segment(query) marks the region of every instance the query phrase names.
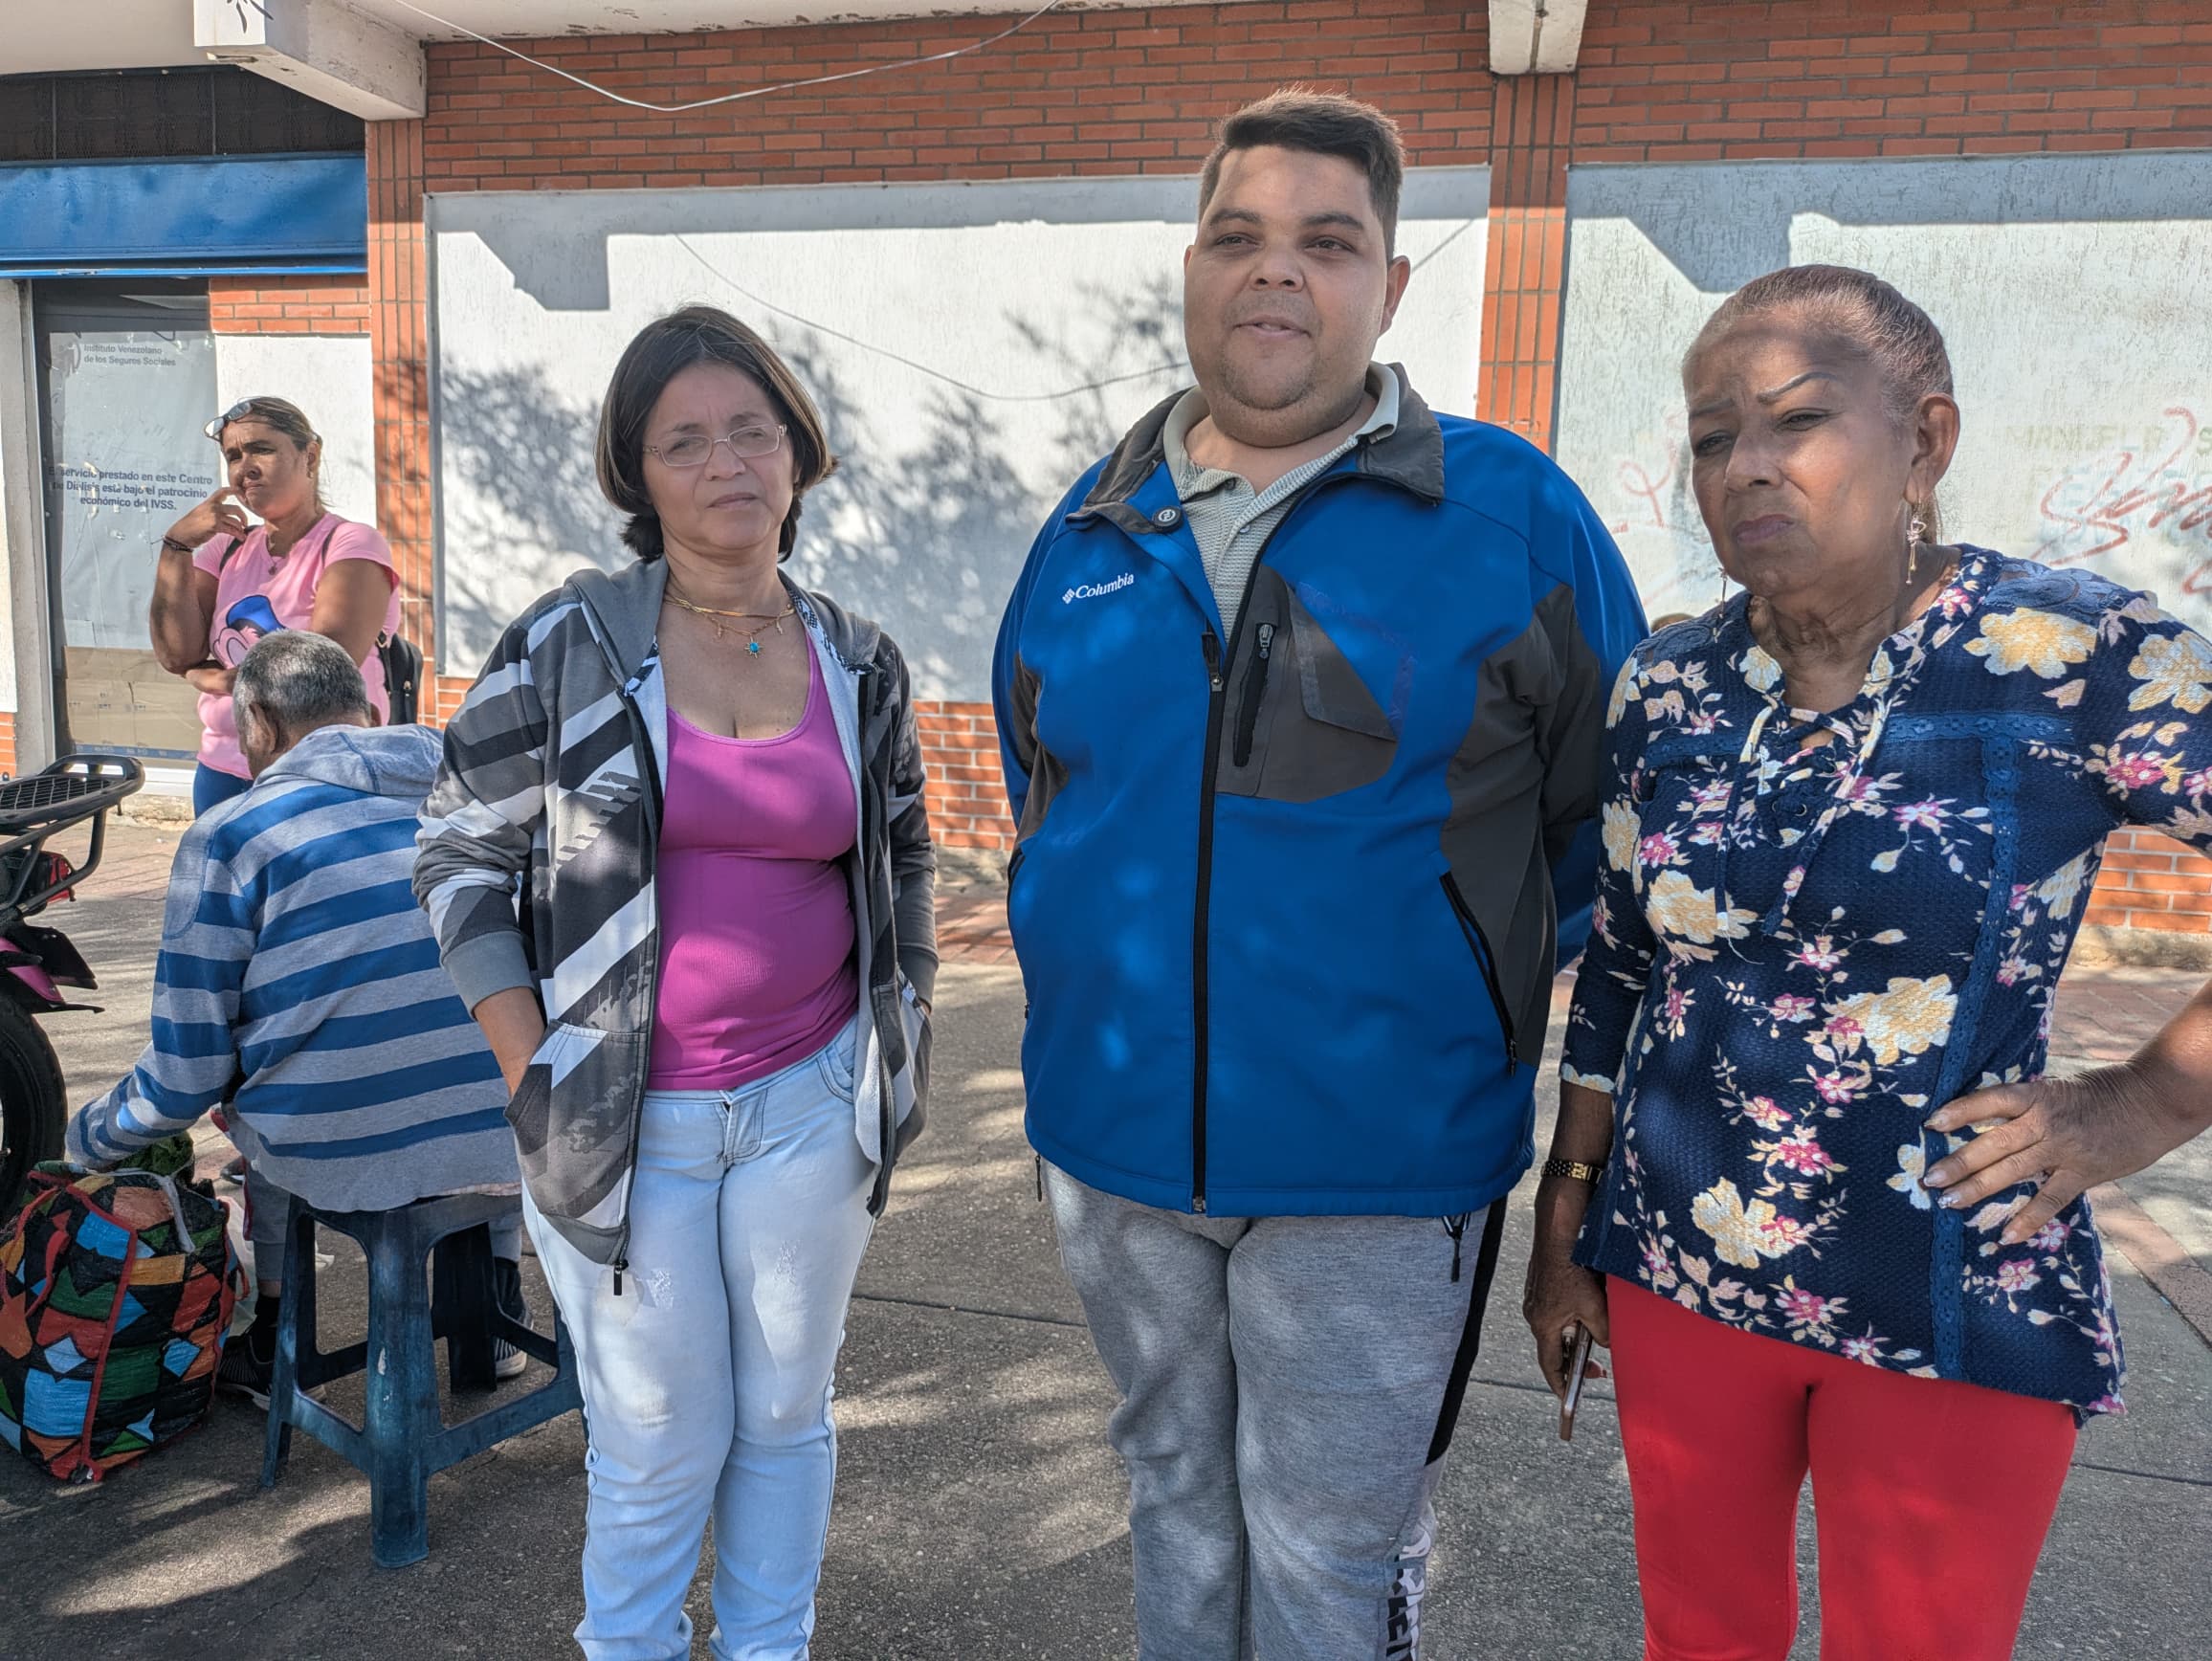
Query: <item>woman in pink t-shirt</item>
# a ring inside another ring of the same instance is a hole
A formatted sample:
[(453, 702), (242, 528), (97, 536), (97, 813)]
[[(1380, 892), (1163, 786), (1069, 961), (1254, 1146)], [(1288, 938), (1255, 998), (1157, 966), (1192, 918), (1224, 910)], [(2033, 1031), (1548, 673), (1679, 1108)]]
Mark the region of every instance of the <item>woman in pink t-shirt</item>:
[(230, 482), (182, 518), (163, 539), (149, 625), (155, 653), (162, 666), (197, 689), (203, 733), (194, 783), (195, 814), (246, 790), (251, 779), (237, 738), (230, 693), (238, 663), (256, 639), (280, 628), (304, 628), (336, 639), (363, 668), (369, 700), (381, 720), (389, 714), (388, 690), (376, 654), (379, 639), (396, 632), (400, 616), (389, 545), (373, 527), (343, 520), (324, 507), (319, 488), (321, 441), (299, 408), (280, 398), (245, 399), (210, 424), (209, 432), (222, 446)]

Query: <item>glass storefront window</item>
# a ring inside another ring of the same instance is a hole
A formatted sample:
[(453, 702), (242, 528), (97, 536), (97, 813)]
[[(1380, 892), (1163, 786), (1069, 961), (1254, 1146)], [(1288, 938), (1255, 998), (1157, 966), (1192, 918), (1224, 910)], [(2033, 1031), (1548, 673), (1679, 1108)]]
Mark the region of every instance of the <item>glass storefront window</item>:
[(77, 749), (113, 749), (152, 756), (190, 756), (198, 746), (199, 727), (192, 690), (154, 662), (146, 624), (160, 539), (175, 520), (221, 482), (220, 456), (201, 430), (217, 404), (214, 343), (203, 312), (166, 317), (150, 305), (143, 318), (116, 303), (81, 311), (64, 302), (42, 308), (50, 556), (54, 562), (65, 659), (63, 706), (69, 742)]

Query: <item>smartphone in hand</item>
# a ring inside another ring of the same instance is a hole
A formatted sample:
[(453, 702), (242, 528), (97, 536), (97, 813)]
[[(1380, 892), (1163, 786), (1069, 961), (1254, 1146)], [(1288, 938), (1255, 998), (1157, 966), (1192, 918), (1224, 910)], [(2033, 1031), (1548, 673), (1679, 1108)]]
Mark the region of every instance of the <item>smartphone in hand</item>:
[(1571, 1440), (1580, 1397), (1591, 1362), (1593, 1336), (1589, 1329), (1577, 1321), (1562, 1338), (1568, 1349), (1565, 1393), (1561, 1403), (1559, 1430), (1559, 1440)]

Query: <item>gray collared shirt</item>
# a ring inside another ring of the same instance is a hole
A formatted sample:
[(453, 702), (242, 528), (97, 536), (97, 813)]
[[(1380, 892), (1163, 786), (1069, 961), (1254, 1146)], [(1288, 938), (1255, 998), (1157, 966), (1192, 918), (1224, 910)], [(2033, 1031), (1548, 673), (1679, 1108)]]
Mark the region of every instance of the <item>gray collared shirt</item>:
[(1291, 470), (1261, 491), (1234, 472), (1202, 466), (1190, 458), (1186, 436), (1209, 410), (1200, 389), (1187, 391), (1169, 414), (1162, 435), (1164, 456), (1183, 506), (1221, 614), (1226, 635), (1233, 636), (1251, 569), (1262, 547), (1301, 487), (1338, 461), (1364, 437), (1391, 432), (1397, 423), (1400, 396), (1397, 376), (1382, 365), (1370, 364), (1365, 386), (1377, 403), (1367, 421), (1329, 451)]

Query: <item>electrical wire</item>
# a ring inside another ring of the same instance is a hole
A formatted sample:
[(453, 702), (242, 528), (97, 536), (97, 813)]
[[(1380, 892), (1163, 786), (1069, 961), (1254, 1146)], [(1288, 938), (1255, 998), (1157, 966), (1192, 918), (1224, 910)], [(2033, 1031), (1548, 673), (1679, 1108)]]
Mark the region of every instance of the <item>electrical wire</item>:
[[(995, 403), (1046, 403), (1187, 369), (1187, 360), (1178, 358), (1148, 368), (1046, 393), (1002, 393), (976, 387), (941, 370), (788, 309), (745, 287), (707, 258), (685, 234), (677, 233), (672, 239), (709, 276), (753, 304), (809, 330), (843, 342), (864, 351), (898, 364), (961, 391)], [(1416, 273), (1480, 221), (1471, 219), (1456, 226), (1433, 248), (1411, 264)]]
[(787, 309), (749, 290), (714, 265), (681, 233), (673, 239), (715, 279), (758, 306), (807, 329), (843, 342), (874, 355), (890, 360), (965, 393), (992, 402), (1018, 403), (1046, 403), (1187, 368), (1186, 361), (1178, 359), (1152, 367), (1046, 393), (1009, 394), (982, 388), (927, 365)]
[(678, 104), (656, 104), (611, 91), (588, 79), (447, 19), (408, 0), (387, 0), (391, 4), (453, 33), (486, 46), (613, 102), (655, 114), (677, 114), (806, 88), (948, 61), (989, 48), (1021, 32), (1073, 0), (1051, 0), (1012, 25), (984, 39), (943, 52), (732, 93)]

